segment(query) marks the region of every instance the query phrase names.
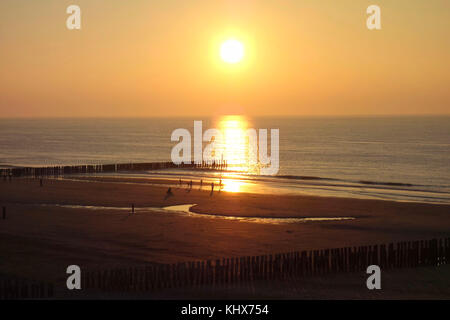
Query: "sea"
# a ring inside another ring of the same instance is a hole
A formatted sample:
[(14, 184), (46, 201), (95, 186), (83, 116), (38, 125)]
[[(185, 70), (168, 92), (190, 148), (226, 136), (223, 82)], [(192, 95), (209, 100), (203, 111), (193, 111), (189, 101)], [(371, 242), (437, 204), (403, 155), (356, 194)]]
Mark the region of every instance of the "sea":
[[(370, 117), (245, 117), (248, 127), (259, 129), (279, 129), (279, 170), (276, 176), (266, 176), (252, 172), (194, 171), (176, 169), (115, 174), (135, 178), (141, 177), (184, 179), (224, 179), (224, 191), (233, 192), (280, 193), (286, 194), (349, 197), (446, 204), (450, 204), (450, 116), (382, 116)], [(178, 143), (170, 140), (174, 129), (184, 128), (194, 135), (194, 120), (203, 121), (203, 130), (214, 127), (218, 122), (217, 118), (188, 118), (138, 118), (14, 119), (0, 119), (0, 167), (23, 166), (40, 166), (170, 161), (172, 148)]]

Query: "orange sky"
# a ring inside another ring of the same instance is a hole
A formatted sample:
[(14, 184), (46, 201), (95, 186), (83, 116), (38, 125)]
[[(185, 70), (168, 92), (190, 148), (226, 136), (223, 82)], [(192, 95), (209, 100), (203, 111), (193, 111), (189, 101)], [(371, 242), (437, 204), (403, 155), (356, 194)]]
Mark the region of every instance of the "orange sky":
[[(70, 1), (54, 0), (29, 1), (24, 0), (1, 0), (0, 5), (0, 117), (96, 117), (201, 116), (237, 113), (251, 115), (354, 115), (399, 114), (450, 114), (450, 58), (450, 1), (430, 0), (363, 1), (359, 0), (227, 1), (74, 0)], [(231, 37), (239, 39), (245, 46), (246, 54), (242, 63), (227, 66), (219, 57), (219, 43)], [(381, 5), (382, 31), (369, 31), (366, 27), (366, 7), (371, 4)], [(71, 4), (80, 5), (82, 12), (82, 30), (66, 30), (66, 7)]]

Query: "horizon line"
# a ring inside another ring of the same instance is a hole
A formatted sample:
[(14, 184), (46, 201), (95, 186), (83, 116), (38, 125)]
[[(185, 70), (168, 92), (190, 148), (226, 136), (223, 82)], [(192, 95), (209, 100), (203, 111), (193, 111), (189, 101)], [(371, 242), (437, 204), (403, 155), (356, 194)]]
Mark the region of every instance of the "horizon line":
[(225, 113), (218, 115), (188, 115), (144, 116), (70, 116), (24, 116), (0, 117), (0, 120), (40, 120), (63, 119), (153, 119), (176, 118), (212, 118), (231, 115), (238, 115), (256, 118), (267, 118), (271, 117), (276, 118), (286, 118), (290, 117), (305, 118), (374, 118), (399, 117), (435, 117), (442, 116), (449, 117), (450, 113), (431, 113), (397, 114), (332, 114), (326, 115), (304, 114), (303, 115), (297, 114), (269, 115), (251, 115), (239, 113), (231, 113), (227, 114)]

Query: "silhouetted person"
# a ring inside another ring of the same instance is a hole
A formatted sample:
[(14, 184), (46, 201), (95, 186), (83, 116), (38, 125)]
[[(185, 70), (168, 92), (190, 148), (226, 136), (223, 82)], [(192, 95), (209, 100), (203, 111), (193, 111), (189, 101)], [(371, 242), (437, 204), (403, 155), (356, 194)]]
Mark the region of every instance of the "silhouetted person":
[(192, 179), (190, 182), (190, 189), (192, 189), (193, 183)]
[(200, 188), (198, 189), (201, 189), (203, 184), (203, 180), (201, 178), (200, 183)]
[(214, 182), (211, 182), (211, 191), (210, 196), (214, 195), (213, 194), (214, 188)]
[(173, 194), (171, 187), (169, 187), (166, 193), (165, 200), (174, 195)]
[(135, 212), (135, 208), (133, 203), (132, 205), (132, 214), (136, 213)]
[(182, 181), (180, 177), (179, 181), (179, 185), (181, 188), (182, 184)]

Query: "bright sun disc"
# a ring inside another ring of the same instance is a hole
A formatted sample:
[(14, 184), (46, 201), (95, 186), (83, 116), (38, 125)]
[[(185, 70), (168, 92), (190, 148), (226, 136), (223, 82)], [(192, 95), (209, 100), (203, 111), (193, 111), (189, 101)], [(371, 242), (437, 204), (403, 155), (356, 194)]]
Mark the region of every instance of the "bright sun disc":
[(236, 40), (232, 39), (225, 41), (221, 46), (220, 51), (220, 55), (223, 61), (232, 64), (237, 63), (241, 61), (244, 55), (244, 47), (242, 43)]

